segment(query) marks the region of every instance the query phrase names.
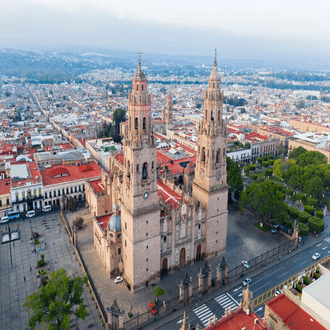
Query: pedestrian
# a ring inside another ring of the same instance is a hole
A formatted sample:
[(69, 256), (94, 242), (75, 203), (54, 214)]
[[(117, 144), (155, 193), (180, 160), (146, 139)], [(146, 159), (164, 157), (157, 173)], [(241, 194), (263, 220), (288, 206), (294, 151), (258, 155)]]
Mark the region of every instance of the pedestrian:
[(26, 279), (24, 276), (24, 281), (25, 283)]
[(304, 246), (304, 242), (303, 240), (303, 244)]
[(23, 243), (23, 238), (22, 241)]
[(45, 243), (45, 247), (47, 245), (46, 241)]
[(30, 267), (30, 271), (32, 271), (31, 265)]

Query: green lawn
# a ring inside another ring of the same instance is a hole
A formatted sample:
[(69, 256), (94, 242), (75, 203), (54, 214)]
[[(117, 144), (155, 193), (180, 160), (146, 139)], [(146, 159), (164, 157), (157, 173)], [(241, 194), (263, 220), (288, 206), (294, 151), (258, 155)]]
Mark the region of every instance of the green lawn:
[(255, 224), (255, 226), (265, 232), (270, 230), (270, 228), (265, 225), (262, 226), (264, 227), (260, 227), (260, 223), (259, 222)]

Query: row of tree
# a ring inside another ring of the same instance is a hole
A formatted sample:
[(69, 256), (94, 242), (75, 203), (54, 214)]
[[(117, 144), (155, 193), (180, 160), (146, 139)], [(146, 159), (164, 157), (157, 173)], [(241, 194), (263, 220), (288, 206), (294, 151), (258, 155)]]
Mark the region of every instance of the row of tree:
[(104, 122), (103, 125), (101, 132), (100, 131), (99, 137), (104, 138), (110, 137), (112, 138), (114, 142), (119, 142), (121, 141), (120, 130), (120, 123), (126, 121), (126, 114), (125, 110), (119, 108), (114, 111), (113, 116), (113, 123), (108, 123)]

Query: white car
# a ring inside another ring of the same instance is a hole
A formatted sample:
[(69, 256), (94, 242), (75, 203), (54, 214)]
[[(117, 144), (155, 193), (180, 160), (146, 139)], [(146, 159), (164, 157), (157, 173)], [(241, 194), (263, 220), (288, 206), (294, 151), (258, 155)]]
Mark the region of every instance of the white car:
[(282, 292), (283, 291), (277, 290), (276, 289), (275, 297), (281, 294)]
[(43, 207), (42, 210), (43, 212), (47, 212), (51, 211), (51, 206), (49, 205), (47, 205)]
[(2, 217), (1, 218), (0, 223), (7, 223), (9, 220), (10, 219), (6, 216)]
[(251, 283), (252, 281), (252, 279), (251, 278), (247, 278), (243, 281), (243, 285), (246, 286), (246, 285)]
[(29, 217), (30, 218), (35, 216), (35, 211), (34, 210), (30, 210), (32, 211), (28, 211), (26, 214), (27, 219)]
[(320, 254), (318, 253), (314, 253), (312, 257), (313, 260), (316, 260), (320, 258)]
[(115, 281), (115, 284), (121, 283), (124, 279), (123, 276), (118, 276), (116, 277), (114, 283)]
[(248, 261), (242, 261), (243, 266), (248, 269), (252, 268), (251, 267), (251, 266)]

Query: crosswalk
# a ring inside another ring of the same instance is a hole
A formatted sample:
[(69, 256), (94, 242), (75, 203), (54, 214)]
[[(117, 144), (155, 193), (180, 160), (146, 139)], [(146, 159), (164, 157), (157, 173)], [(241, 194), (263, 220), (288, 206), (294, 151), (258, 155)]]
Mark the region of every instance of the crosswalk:
[(324, 239), (327, 243), (330, 243), (330, 237), (328, 237)]
[[(199, 307), (194, 309), (193, 311), (203, 324), (205, 326), (207, 326), (210, 318), (211, 317), (212, 322), (213, 320), (214, 314), (206, 304), (204, 304)], [(218, 320), (217, 318), (214, 320)]]
[(230, 308), (230, 306), (232, 310), (236, 310), (239, 305), (238, 303), (230, 294), (226, 293), (215, 298), (215, 299), (220, 305), (224, 310)]

